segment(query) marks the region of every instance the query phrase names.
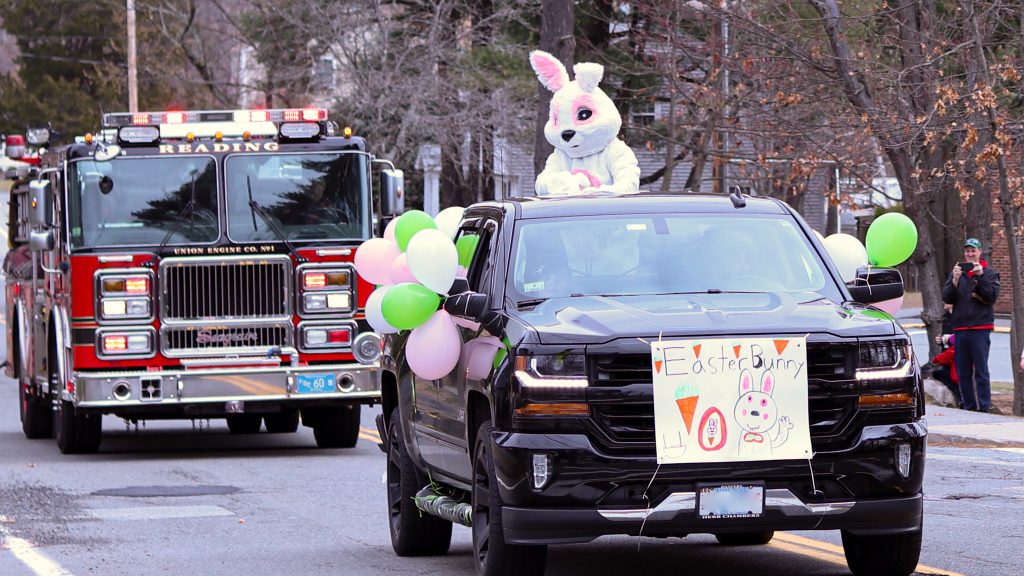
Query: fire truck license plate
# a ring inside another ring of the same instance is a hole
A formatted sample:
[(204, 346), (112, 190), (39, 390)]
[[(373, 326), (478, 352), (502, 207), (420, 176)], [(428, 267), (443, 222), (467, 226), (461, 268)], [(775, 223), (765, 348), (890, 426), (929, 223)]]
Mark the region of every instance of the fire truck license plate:
[(308, 394), (331, 393), (336, 392), (335, 374), (329, 373), (325, 374), (302, 374), (296, 375), (296, 390), (298, 394)]

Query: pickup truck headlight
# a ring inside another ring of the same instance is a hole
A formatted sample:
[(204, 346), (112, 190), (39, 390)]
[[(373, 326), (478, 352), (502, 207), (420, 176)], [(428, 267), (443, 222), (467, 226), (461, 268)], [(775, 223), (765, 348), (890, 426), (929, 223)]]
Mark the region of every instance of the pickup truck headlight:
[(858, 363), (855, 376), (863, 393), (858, 397), (858, 407), (863, 408), (903, 408), (915, 406), (916, 402), (914, 391), (916, 365), (911, 344), (907, 339), (861, 341), (859, 346)]
[(585, 400), (588, 383), (585, 367), (585, 355), (562, 353), (553, 355), (517, 356), (515, 360), (515, 379), (518, 385), (514, 391), (515, 416), (546, 416), (589, 415), (589, 407)]

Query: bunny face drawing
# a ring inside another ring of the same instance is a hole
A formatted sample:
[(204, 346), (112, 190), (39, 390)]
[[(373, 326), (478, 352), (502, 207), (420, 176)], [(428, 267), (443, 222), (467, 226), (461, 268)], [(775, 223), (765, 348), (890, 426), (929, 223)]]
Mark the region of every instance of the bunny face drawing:
[(743, 431), (739, 440), (739, 455), (770, 455), (773, 449), (785, 443), (793, 425), (787, 416), (780, 415), (777, 405), (772, 395), (775, 390), (775, 379), (770, 370), (764, 372), (758, 385), (754, 384), (753, 377), (749, 370), (743, 370), (740, 377), (739, 388), (739, 397), (734, 408), (734, 419)]
[(635, 155), (617, 136), (622, 124), (621, 117), (613, 102), (598, 86), (604, 74), (604, 67), (595, 63), (579, 63), (573, 66), (576, 80), (571, 80), (565, 67), (557, 58), (543, 51), (532, 51), (529, 60), (542, 85), (553, 93), (544, 130), (545, 138), (556, 149), (549, 157), (544, 170), (537, 178), (537, 192), (541, 195), (571, 194), (589, 190), (602, 190), (621, 193), (638, 191), (640, 170)]

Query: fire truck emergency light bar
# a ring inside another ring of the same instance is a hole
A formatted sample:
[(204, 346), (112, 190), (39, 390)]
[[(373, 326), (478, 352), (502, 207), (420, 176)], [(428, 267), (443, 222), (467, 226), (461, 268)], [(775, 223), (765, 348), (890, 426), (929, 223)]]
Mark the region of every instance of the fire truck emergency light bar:
[(213, 111), (176, 111), (103, 114), (103, 128), (150, 127), (159, 127), (159, 138), (184, 138), (189, 134), (199, 138), (212, 137), (219, 133), (224, 136), (240, 136), (246, 132), (253, 136), (277, 136), (279, 123), (300, 122), (318, 123), (328, 120), (326, 109), (307, 108), (301, 109), (241, 110)]

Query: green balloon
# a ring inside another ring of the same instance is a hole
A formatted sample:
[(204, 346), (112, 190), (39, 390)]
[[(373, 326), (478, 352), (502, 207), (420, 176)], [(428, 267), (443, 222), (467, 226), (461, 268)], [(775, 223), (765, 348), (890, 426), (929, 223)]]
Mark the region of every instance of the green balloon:
[(412, 210), (401, 215), (396, 223), (395, 232), (395, 238), (399, 248), (402, 252), (406, 251), (407, 246), (412, 237), (417, 233), (425, 229), (437, 229), (437, 226), (433, 218), (425, 212), (418, 210)]
[(425, 323), (437, 310), (440, 303), (440, 297), (428, 288), (416, 283), (402, 283), (394, 286), (386, 293), (381, 303), (381, 313), (385, 320), (394, 327), (401, 330), (413, 329)]
[(868, 255), (869, 263), (874, 266), (889, 267), (901, 264), (911, 256), (917, 246), (918, 234), (915, 224), (906, 215), (895, 212), (890, 212), (879, 217), (870, 225), (866, 237), (866, 250)]
[(456, 242), (456, 247), (458, 255), (458, 264), (468, 269), (471, 263), (480, 239), (480, 235), (466, 235), (458, 238)]
[(501, 363), (508, 355), (508, 350), (512, 347), (506, 335), (502, 339), (503, 347), (498, 349), (492, 362), (492, 368), (497, 369)]

